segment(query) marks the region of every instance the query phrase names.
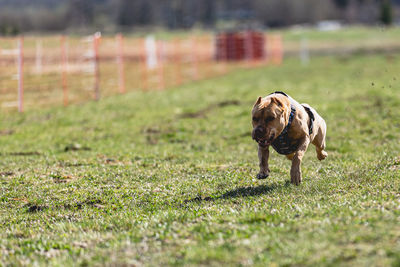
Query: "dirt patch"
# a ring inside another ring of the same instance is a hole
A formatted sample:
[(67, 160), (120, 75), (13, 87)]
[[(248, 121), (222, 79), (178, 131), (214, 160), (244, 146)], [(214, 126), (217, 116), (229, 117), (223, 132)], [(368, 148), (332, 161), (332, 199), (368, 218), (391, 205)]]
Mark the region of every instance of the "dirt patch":
[(100, 160), (102, 164), (113, 165), (129, 165), (132, 163), (129, 161), (122, 161), (108, 156), (99, 154), (98, 156), (97, 154), (98, 159)]
[(38, 156), (42, 155), (41, 153), (34, 151), (28, 151), (26, 152), (15, 152), (5, 153), (2, 155), (15, 156)]
[(158, 138), (157, 138), (153, 136), (146, 136), (146, 142), (151, 145), (156, 145), (158, 142)]
[(143, 133), (148, 134), (160, 134), (161, 132), (159, 129), (150, 127), (149, 128), (145, 128), (143, 131)]
[(169, 125), (167, 125), (162, 128), (156, 127), (158, 126), (145, 128), (141, 131), (146, 137), (146, 142), (151, 145), (155, 145), (158, 144), (159, 140), (162, 139), (169, 139), (169, 137), (174, 136), (176, 132), (176, 129)]
[(14, 173), (9, 171), (8, 171), (4, 172), (0, 172), (0, 176), (5, 176), (3, 177), (10, 176), (14, 175)]
[(157, 144), (159, 139), (159, 135), (161, 134), (161, 130), (157, 128), (151, 127), (147, 127), (149, 128), (145, 128), (141, 131), (145, 134), (146, 138), (146, 142), (151, 145), (155, 145)]
[(181, 118), (201, 118), (205, 117), (208, 112), (210, 112), (215, 109), (224, 107), (229, 106), (237, 106), (241, 104), (241, 102), (237, 100), (226, 100), (228, 101), (223, 101), (218, 103), (212, 104), (205, 108), (195, 112), (188, 112), (184, 113), (179, 116)]
[(10, 129), (2, 129), (4, 130), (0, 130), (0, 136), (5, 136), (14, 134), (15, 131)]
[(39, 205), (31, 203), (29, 203), (24, 206), (27, 208), (27, 212), (32, 213), (33, 213), (46, 210), (47, 208), (48, 210), (48, 206), (44, 205)]
[(78, 151), (82, 150), (87, 151), (91, 150), (91, 148), (85, 146), (79, 145), (81, 144), (73, 143), (75, 144), (70, 144), (65, 147), (64, 150), (65, 152), (72, 151)]
[(82, 201), (72, 204), (65, 204), (62, 206), (66, 209), (81, 209), (85, 206), (90, 206), (102, 209), (103, 208), (105, 208), (106, 207), (101, 204), (103, 204), (100, 200), (96, 199), (92, 200), (88, 199), (89, 200)]
[(389, 164), (389, 170), (393, 171), (400, 170), (400, 156), (396, 158), (395, 158), (393, 162), (394, 163)]
[[(105, 207), (101, 201), (97, 199), (87, 199), (89, 200), (80, 201), (75, 203), (69, 204), (71, 203), (65, 203), (60, 205), (56, 205), (54, 208), (74, 209), (78, 209), (79, 210), (86, 206), (89, 206), (94, 207), (100, 209), (104, 209)], [(26, 211), (30, 213), (34, 213), (42, 211), (44, 211), (50, 208), (50, 207), (46, 205), (41, 205), (32, 203), (28, 203), (23, 206), (27, 209)]]
[(52, 182), (59, 183), (66, 183), (71, 181), (75, 179), (75, 178), (69, 175), (64, 175), (52, 174), (54, 175), (50, 175), (50, 178), (54, 181)]
[(88, 166), (92, 166), (92, 164), (88, 163), (81, 163), (77, 162), (79, 163), (63, 162), (59, 162), (59, 166), (62, 167), (75, 167)]

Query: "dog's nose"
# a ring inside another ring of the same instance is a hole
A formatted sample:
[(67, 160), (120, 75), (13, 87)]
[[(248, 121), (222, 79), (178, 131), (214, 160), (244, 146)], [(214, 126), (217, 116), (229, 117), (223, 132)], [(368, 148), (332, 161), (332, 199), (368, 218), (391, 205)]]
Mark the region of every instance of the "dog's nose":
[(258, 126), (255, 130), (255, 136), (257, 139), (261, 139), (265, 134), (265, 130), (263, 128), (259, 127)]

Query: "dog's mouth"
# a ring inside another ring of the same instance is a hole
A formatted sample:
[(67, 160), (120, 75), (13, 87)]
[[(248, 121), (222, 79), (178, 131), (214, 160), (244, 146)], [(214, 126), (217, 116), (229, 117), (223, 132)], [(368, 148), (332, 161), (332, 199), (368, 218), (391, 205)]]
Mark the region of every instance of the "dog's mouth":
[(270, 145), (271, 145), (272, 141), (273, 143), (274, 137), (275, 136), (273, 133), (269, 139), (263, 139), (257, 140), (257, 143), (260, 144), (258, 145), (262, 147), (266, 147)]

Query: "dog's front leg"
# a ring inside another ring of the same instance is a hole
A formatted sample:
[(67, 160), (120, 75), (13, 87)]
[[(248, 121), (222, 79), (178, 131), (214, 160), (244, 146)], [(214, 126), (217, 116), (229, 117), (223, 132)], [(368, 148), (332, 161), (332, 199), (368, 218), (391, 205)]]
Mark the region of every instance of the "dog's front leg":
[(260, 146), (259, 145), (258, 150), (259, 164), (260, 170), (258, 174), (257, 175), (257, 179), (266, 179), (269, 175), (270, 171), (268, 167), (269, 151), (269, 147), (266, 147), (264, 148)]
[(310, 142), (309, 138), (305, 137), (302, 141), (298, 149), (295, 153), (292, 160), (291, 173), (290, 171), (291, 177), (291, 183), (298, 185), (300, 184), (302, 179), (301, 170), (301, 162), (304, 155)]

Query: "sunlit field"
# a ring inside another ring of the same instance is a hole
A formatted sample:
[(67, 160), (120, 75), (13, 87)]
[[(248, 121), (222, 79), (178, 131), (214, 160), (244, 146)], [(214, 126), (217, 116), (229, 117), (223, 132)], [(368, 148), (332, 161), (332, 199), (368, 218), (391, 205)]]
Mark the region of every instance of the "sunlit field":
[[(0, 265), (146, 265), (212, 265), (299, 265), (400, 266), (400, 76), (400, 54), (358, 52), (354, 54), (312, 57), (308, 65), (302, 65), (297, 57), (287, 57), (281, 66), (266, 65), (255, 68), (238, 68), (223, 76), (185, 83), (181, 86), (171, 85), (169, 90), (137, 90), (127, 87), (127, 95), (111, 94), (97, 102), (88, 101), (64, 107), (60, 106), (33, 108), (22, 114), (15, 112), (0, 112)], [(277, 90), (284, 91), (300, 102), (311, 104), (327, 121), (327, 159), (321, 162), (317, 160), (314, 147), (310, 146), (302, 165), (303, 181), (300, 186), (290, 185), (290, 161), (272, 151), (270, 158), (271, 175), (266, 181), (255, 179), (258, 169), (257, 146), (251, 139), (251, 108), (257, 97)]]

